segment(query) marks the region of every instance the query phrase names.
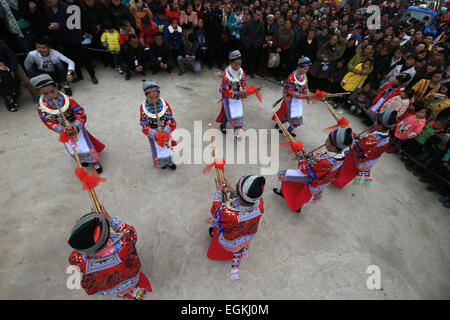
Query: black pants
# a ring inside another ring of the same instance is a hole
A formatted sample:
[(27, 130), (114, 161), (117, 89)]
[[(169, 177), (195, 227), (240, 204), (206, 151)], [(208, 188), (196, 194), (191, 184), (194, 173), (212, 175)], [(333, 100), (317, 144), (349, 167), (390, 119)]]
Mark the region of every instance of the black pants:
[(258, 61), (258, 52), (259, 48), (248, 47), (248, 48), (243, 47), (242, 49), (243, 61), (243, 65), (244, 69), (247, 74), (252, 75), (257, 71)]
[(38, 69), (37, 66), (33, 65), (27, 72), (30, 76), (30, 78), (40, 75), (45, 73), (51, 76), (52, 78), (56, 83), (63, 84), (67, 82), (66, 78), (67, 72), (67, 67), (61, 63), (56, 63), (58, 64), (54, 64), (54, 70), (53, 72), (49, 72)]
[(83, 49), (81, 44), (74, 45), (65, 43), (64, 46), (67, 56), (75, 62), (75, 71), (78, 77), (83, 77), (81, 69), (82, 66), (86, 67), (87, 70), (90, 76), (95, 76), (95, 72), (91, 57), (87, 51)]
[(220, 39), (216, 40), (218, 41), (208, 41), (207, 46), (208, 66), (212, 67), (215, 61), (216, 65), (220, 68), (221, 67), (223, 62), (222, 57), (223, 52), (222, 51), (222, 43)]
[[(131, 75), (131, 72), (134, 71), (135, 71), (135, 67), (128, 64), (124, 62), (123, 61), (120, 65), (121, 68), (123, 72), (127, 75)], [(145, 66), (142, 66), (142, 70), (141, 73), (144, 73), (146, 70)]]
[(174, 67), (175, 65), (173, 61), (163, 61), (161, 62), (168, 65), (167, 69), (163, 69), (160, 67), (160, 63), (159, 61), (157, 62), (151, 62), (151, 67), (154, 73), (157, 73), (162, 70), (167, 71), (165, 72), (170, 73)]

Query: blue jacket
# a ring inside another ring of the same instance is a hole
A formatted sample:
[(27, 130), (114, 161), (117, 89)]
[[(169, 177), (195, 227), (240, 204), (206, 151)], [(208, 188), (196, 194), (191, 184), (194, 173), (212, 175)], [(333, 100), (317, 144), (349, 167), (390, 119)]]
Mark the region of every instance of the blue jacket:
[(158, 32), (160, 31), (160, 28), (163, 28), (163, 32), (162, 30), (164, 41), (167, 42), (168, 40), (168, 24), (169, 26), (167, 19), (160, 20), (158, 16), (159, 15), (155, 15), (153, 21), (155, 22)]
[[(181, 27), (178, 27), (178, 30), (175, 30), (171, 27), (173, 26), (169, 26), (168, 29), (168, 38), (167, 42), (170, 48), (180, 48), (182, 45), (182, 36)], [(174, 30), (171, 34), (170, 30)]]

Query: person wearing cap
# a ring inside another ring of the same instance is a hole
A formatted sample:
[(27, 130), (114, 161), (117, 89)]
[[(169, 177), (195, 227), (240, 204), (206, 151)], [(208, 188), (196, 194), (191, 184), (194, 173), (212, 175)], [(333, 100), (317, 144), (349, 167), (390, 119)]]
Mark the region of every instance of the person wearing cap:
[(397, 111), (388, 111), (379, 114), (376, 119), (370, 132), (363, 137), (356, 137), (356, 139), (349, 149), (349, 153), (346, 155), (340, 176), (331, 183), (341, 189), (351, 181), (355, 184), (362, 184), (368, 187), (372, 181), (371, 170), (382, 155), (388, 148), (390, 144), (390, 136), (389, 131), (396, 123)]
[(140, 126), (141, 124), (143, 134), (147, 136), (149, 141), (152, 152), (152, 156), (155, 168), (165, 169), (168, 167), (175, 170), (177, 166), (173, 163), (172, 158), (173, 152), (171, 148), (177, 144), (171, 137), (161, 146), (158, 142), (163, 133), (171, 134), (176, 128), (176, 123), (171, 108), (167, 102), (160, 97), (160, 86), (154, 81), (143, 81), (143, 89), (146, 99), (140, 107)]
[[(265, 180), (264, 176), (250, 175), (242, 177), (238, 182), (234, 192), (228, 179), (224, 178), (224, 185), (215, 180), (217, 190), (214, 194), (214, 198), (211, 210), (212, 217), (209, 221), (214, 227), (209, 230), (210, 234), (213, 238), (207, 254), (208, 258), (215, 260), (232, 260), (232, 265), (230, 278), (232, 281), (240, 279), (238, 275), (240, 260), (248, 258), (248, 251), (250, 242), (256, 234), (261, 217), (264, 212), (264, 203), (262, 198), (264, 190)], [(229, 200), (224, 203), (223, 192), (230, 192)]]
[[(283, 100), (281, 106), (276, 113), (281, 122), (284, 123), (288, 122), (289, 124), (288, 130), (293, 137), (297, 135), (292, 131), (297, 127), (303, 124), (302, 99), (315, 97), (313, 96), (315, 95), (309, 92), (308, 85), (307, 73), (311, 65), (311, 60), (307, 57), (301, 57), (298, 61), (297, 69), (289, 75), (285, 82), (282, 95), (283, 95)], [(281, 134), (282, 132), (277, 123), (275, 127)], [(275, 115), (271, 119), (275, 121)], [(301, 95), (305, 95), (302, 98)]]
[(345, 157), (345, 149), (352, 144), (353, 141), (351, 128), (339, 128), (332, 131), (328, 136), (325, 142), (326, 152), (315, 155), (313, 159), (305, 159), (300, 151), (296, 152), (298, 159), (298, 169), (279, 170), (278, 175), (282, 187), (273, 189), (274, 193), (284, 198), (291, 211), (301, 212), (302, 206), (313, 198), (313, 202), (319, 201), (323, 191), (331, 182), (339, 176)]
[(226, 125), (228, 121), (234, 128), (236, 139), (240, 140), (240, 136), (239, 132), (245, 123), (243, 111), (242, 99), (246, 98), (249, 94), (245, 91), (248, 88), (244, 71), (241, 67), (242, 63), (241, 54), (239, 50), (235, 50), (230, 53), (229, 56), (230, 65), (225, 69), (222, 75), (222, 83), (219, 91), (222, 95), (222, 106), (221, 111), (215, 122), (221, 123), (220, 130), (226, 135)]
[[(82, 275), (81, 286), (88, 295), (114, 295), (121, 298), (141, 300), (152, 290), (149, 280), (141, 270), (141, 263), (136, 249), (137, 233), (134, 227), (124, 223), (115, 217), (111, 217), (102, 205), (101, 212), (90, 212), (79, 219), (72, 229), (68, 243), (74, 250), (69, 257), (69, 264), (78, 267)], [(114, 232), (110, 232), (110, 227)]]
[[(76, 136), (76, 150), (83, 166), (91, 164), (98, 173), (102, 173), (102, 168), (100, 161), (99, 153), (104, 149), (105, 145), (99, 141), (86, 130), (85, 125), (87, 119), (84, 109), (71, 97), (59, 91), (53, 79), (47, 74), (42, 74), (30, 79), (32, 85), (38, 89), (41, 95), (38, 108), (38, 114), (43, 123), (50, 129), (59, 134), (64, 131), (71, 136)], [(65, 143), (65, 146), (70, 155), (74, 157), (71, 141)], [(67, 126), (60, 112), (62, 112), (69, 123)]]

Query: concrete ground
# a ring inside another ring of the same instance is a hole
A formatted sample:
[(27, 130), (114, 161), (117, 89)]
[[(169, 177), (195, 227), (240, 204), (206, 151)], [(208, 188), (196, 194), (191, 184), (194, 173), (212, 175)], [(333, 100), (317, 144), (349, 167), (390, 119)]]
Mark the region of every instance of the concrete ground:
[[(279, 185), (276, 174), (266, 175), (265, 211), (256, 236), (251, 245), (249, 259), (241, 263), (239, 282), (229, 281), (230, 263), (207, 260), (206, 254), (210, 241), (205, 220), (208, 216), (214, 191), (214, 172), (202, 174), (204, 164), (180, 164), (175, 172), (153, 168), (148, 141), (140, 131), (138, 107), (144, 100), (141, 84), (142, 76), (135, 76), (127, 82), (115, 70), (100, 68), (96, 73), (100, 82), (96, 87), (86, 80), (74, 85), (74, 99), (84, 107), (88, 117), (86, 128), (107, 146), (101, 155), (106, 181), (96, 189), (99, 198), (111, 214), (136, 227), (139, 237), (137, 245), (143, 271), (149, 277), (153, 290), (149, 299), (450, 299), (449, 211), (438, 202), (439, 195), (425, 190), (425, 185), (407, 171), (397, 155), (385, 154), (375, 168), (373, 185), (369, 188), (349, 185), (342, 190), (332, 187), (325, 190), (322, 201), (318, 205), (306, 204), (301, 214), (292, 213), (282, 199), (273, 194), (271, 189)], [(75, 163), (68, 155), (56, 134), (47, 129), (40, 120), (27, 92), (23, 91), (20, 110), (14, 114), (0, 107), (0, 155), (1, 167), (0, 201), (1, 213), (0, 236), (0, 299), (116, 299), (109, 297), (88, 297), (83, 290), (67, 289), (69, 247), (65, 241), (75, 221), (91, 209), (89, 198), (74, 174)], [(162, 95), (171, 105), (180, 133), (194, 131), (194, 121), (203, 120), (201, 127), (205, 130), (218, 114), (217, 93), (220, 82), (217, 69), (205, 69), (198, 76), (189, 72), (182, 76), (161, 74), (144, 78), (157, 80), (162, 88)], [(247, 128), (272, 129), (271, 106), (281, 95), (281, 87), (260, 79), (248, 79), (249, 83), (262, 87), (263, 105), (251, 96), (245, 102)], [(324, 104), (304, 106), (305, 125), (295, 131), (308, 151), (323, 143), (326, 137), (322, 129), (334, 123)], [(226, 176), (234, 183), (244, 174), (259, 174), (261, 164), (226, 165)], [(368, 266), (377, 265), (381, 272), (381, 289), (368, 290)], [(279, 168), (295, 168), (296, 164), (284, 148), (279, 149)], [(208, 142), (192, 147), (192, 159), (204, 149), (208, 153)], [(356, 132), (365, 129), (358, 119), (346, 114)], [(285, 139), (275, 131), (281, 142)]]

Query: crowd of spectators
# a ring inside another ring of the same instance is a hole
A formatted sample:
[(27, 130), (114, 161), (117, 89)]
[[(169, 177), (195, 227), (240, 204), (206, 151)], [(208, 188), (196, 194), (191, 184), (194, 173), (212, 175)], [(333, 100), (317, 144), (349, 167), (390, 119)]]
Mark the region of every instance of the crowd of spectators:
[[(434, 22), (427, 16), (420, 20), (402, 13), (411, 5), (419, 5), (418, 1), (365, 1), (349, 0), (343, 5), (337, 1), (280, 0), (169, 0), (0, 0), (0, 92), (9, 111), (17, 111), (21, 86), (25, 87), (36, 102), (39, 96), (28, 79), (42, 73), (49, 73), (67, 94), (72, 95), (71, 84), (83, 79), (82, 67), (86, 69), (94, 86), (98, 81), (95, 71), (97, 63), (113, 68), (127, 80), (137, 74), (165, 72), (170, 73), (177, 67), (179, 77), (189, 70), (198, 74), (204, 66), (224, 69), (230, 51), (240, 49), (243, 59), (243, 68), (249, 77), (259, 76), (281, 82), (294, 70), (300, 56), (307, 56), (313, 62), (308, 74), (309, 89), (330, 92), (349, 92), (348, 96), (332, 101), (335, 108), (346, 108), (369, 126), (378, 113), (388, 110), (397, 110), (398, 123), (393, 133), (393, 143), (389, 151), (402, 153), (407, 168), (426, 181), (439, 181), (437, 187), (442, 188), (446, 207), (450, 205), (447, 181), (449, 177), (448, 162), (450, 155), (450, 101), (448, 94), (450, 83), (450, 65), (448, 60), (450, 47), (449, 26), (450, 14), (443, 10), (439, 11)], [(380, 5), (381, 13), (379, 28), (370, 28), (367, 17), (373, 13), (363, 10), (372, 4)], [(76, 23), (71, 6), (78, 6), (81, 17), (79, 27), (72, 28)], [(436, 173), (441, 179), (435, 180)]]

